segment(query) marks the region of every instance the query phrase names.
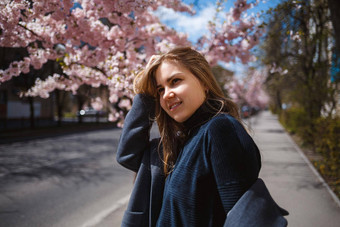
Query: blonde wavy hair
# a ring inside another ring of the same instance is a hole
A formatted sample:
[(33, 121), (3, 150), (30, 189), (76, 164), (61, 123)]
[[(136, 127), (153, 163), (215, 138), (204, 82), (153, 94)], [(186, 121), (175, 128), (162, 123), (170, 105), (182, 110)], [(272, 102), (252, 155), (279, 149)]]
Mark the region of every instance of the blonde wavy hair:
[(174, 120), (161, 108), (159, 95), (157, 91), (156, 72), (159, 66), (165, 61), (173, 61), (183, 66), (191, 72), (208, 90), (206, 97), (206, 100), (214, 100), (221, 104), (218, 107), (210, 105), (209, 108), (217, 114), (221, 112), (227, 113), (240, 121), (240, 119), (237, 105), (229, 99), (225, 97), (212, 72), (208, 62), (206, 60), (203, 55), (189, 47), (179, 47), (157, 57), (153, 62), (149, 62), (146, 68), (138, 73), (134, 81), (133, 87), (136, 94), (142, 93), (155, 98), (156, 103), (155, 114), (161, 137), (160, 144), (162, 145), (164, 168), (164, 172), (166, 176), (171, 172), (173, 168), (180, 150), (187, 137), (181, 133), (183, 130), (183, 124), (179, 123)]

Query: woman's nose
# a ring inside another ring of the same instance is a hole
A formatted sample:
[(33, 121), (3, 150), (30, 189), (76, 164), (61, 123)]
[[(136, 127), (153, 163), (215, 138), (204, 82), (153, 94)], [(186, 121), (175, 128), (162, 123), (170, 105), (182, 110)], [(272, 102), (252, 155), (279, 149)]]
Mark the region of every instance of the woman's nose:
[(170, 89), (166, 88), (163, 96), (163, 99), (170, 99), (174, 97), (174, 91), (173, 93), (172, 89)]

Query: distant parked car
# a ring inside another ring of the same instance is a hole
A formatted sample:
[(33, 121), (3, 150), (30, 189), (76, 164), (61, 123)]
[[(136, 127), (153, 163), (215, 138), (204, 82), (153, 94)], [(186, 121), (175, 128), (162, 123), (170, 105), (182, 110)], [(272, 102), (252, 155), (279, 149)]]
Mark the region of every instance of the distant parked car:
[(258, 107), (253, 107), (245, 105), (241, 107), (241, 118), (247, 118), (257, 114), (261, 109)]
[(102, 116), (106, 113), (105, 112), (100, 110), (96, 110), (93, 108), (85, 108), (77, 112), (77, 116)]
[(242, 106), (241, 109), (241, 117), (243, 118), (247, 118), (251, 116), (251, 108), (248, 106)]

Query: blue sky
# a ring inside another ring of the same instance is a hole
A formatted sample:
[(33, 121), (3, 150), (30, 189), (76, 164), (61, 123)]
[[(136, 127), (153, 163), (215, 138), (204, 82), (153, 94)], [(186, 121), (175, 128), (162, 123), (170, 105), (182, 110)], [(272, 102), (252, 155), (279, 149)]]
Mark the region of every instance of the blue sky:
[[(208, 22), (212, 20), (215, 14), (216, 6), (216, 0), (182, 0), (187, 4), (193, 4), (196, 14), (192, 16), (187, 13), (183, 13), (175, 12), (171, 9), (164, 8), (160, 8), (155, 14), (160, 18), (161, 22), (175, 29), (176, 31), (181, 32), (188, 34), (188, 38), (191, 42), (195, 43), (197, 39), (207, 32), (207, 26)], [(262, 13), (271, 7), (275, 7), (281, 0), (268, 0), (266, 1), (261, 1), (259, 5), (248, 11), (248, 13)], [(233, 71), (238, 75), (243, 74), (244, 67), (240, 62), (234, 64), (234, 63), (225, 64), (221, 63), (221, 65)], [(235, 0), (228, 0), (224, 5), (224, 12), (229, 11), (234, 4)]]

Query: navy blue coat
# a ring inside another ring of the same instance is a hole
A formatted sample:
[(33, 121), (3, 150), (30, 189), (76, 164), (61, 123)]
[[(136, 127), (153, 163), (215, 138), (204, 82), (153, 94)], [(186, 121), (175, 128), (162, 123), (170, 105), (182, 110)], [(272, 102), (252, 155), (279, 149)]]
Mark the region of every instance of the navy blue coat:
[[(192, 152), (186, 152), (187, 157), (179, 160), (185, 163), (176, 176), (176, 180), (182, 177), (188, 182), (192, 181), (191, 172), (199, 175), (203, 165), (207, 164), (204, 174), (208, 171), (208, 182), (217, 183), (222, 180), (222, 188), (214, 190), (215, 186), (208, 190), (211, 202), (215, 201), (213, 207), (213, 211), (208, 218), (213, 216), (213, 220), (202, 219), (201, 215), (206, 215), (206, 211), (195, 213), (197, 209), (196, 204), (200, 204), (201, 197), (206, 197), (207, 193), (195, 194), (199, 190), (196, 186), (188, 188), (190, 200), (184, 198), (185, 194), (181, 193), (181, 186), (176, 184), (166, 188), (166, 195), (163, 206), (163, 212), (160, 217), (162, 205), (165, 178), (163, 174), (163, 167), (157, 147), (159, 143), (159, 139), (149, 140), (149, 131), (152, 123), (151, 119), (154, 111), (154, 105), (153, 100), (142, 95), (137, 95), (134, 100), (133, 106), (126, 118), (117, 153), (117, 161), (125, 167), (137, 172), (135, 184), (128, 207), (123, 218), (122, 226), (155, 226), (158, 219), (168, 226), (176, 226), (180, 225), (191, 226), (223, 226), (234, 226), (236, 215), (226, 218), (226, 214), (247, 189), (253, 184), (258, 176), (260, 158), (256, 146), (238, 122), (229, 116), (221, 116), (200, 130), (188, 146), (192, 149), (198, 144), (197, 155), (201, 155), (199, 164), (194, 166), (202, 166), (190, 171), (188, 175), (182, 174), (185, 169)], [(214, 145), (220, 150), (226, 150), (220, 148), (226, 146), (237, 152), (230, 152), (224, 162), (220, 162), (221, 157), (226, 155), (224, 151), (212, 157), (205, 155), (207, 150), (214, 149)], [(213, 134), (220, 134), (220, 130), (229, 135), (219, 140), (207, 133), (210, 129)], [(168, 204), (174, 202), (169, 195), (173, 195), (182, 197), (178, 202), (174, 211), (173, 206)], [(217, 169), (210, 180), (210, 160), (214, 162), (212, 166)], [(240, 177), (240, 172), (245, 182), (238, 183), (233, 180)], [(244, 152), (244, 146), (250, 155), (242, 156), (238, 154)], [(187, 215), (178, 214), (178, 210), (186, 210)], [(231, 182), (234, 186), (224, 186), (225, 182)], [(202, 144), (212, 144), (205, 149)], [(245, 201), (255, 201), (247, 196)], [(170, 174), (167, 184), (171, 184), (171, 178)], [(247, 158), (235, 166), (243, 157)], [(238, 207), (244, 208), (243, 204), (238, 203)], [(266, 201), (271, 198), (264, 194)], [(207, 190), (204, 184), (202, 189)], [(205, 141), (213, 139), (210, 143)], [(225, 161), (230, 163), (225, 166)], [(215, 167), (219, 165), (222, 169)], [(208, 201), (204, 199), (203, 204)]]
[(288, 222), (283, 216), (288, 215), (288, 212), (282, 208), (278, 206), (271, 196), (263, 180), (259, 178), (251, 187), (248, 191), (247, 190), (230, 211), (227, 216), (226, 223), (225, 221), (224, 227), (282, 227), (287, 226)]
[(154, 117), (154, 104), (153, 100), (142, 95), (136, 95), (134, 99), (133, 106), (126, 117), (123, 130), (120, 139), (117, 151), (116, 160), (123, 166), (137, 173), (133, 189), (128, 206), (123, 218), (122, 226), (126, 227), (147, 226), (155, 226), (161, 209), (165, 178), (163, 171), (163, 165), (157, 150), (159, 142), (159, 139), (150, 140), (149, 132), (153, 122), (151, 119)]

